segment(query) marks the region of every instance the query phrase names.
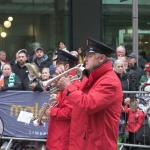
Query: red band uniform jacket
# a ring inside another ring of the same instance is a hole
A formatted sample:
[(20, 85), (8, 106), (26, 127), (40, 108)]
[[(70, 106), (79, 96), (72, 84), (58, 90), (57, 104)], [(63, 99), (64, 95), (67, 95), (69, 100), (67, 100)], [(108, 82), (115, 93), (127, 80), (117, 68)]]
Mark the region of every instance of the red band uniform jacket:
[(63, 96), (62, 97), (62, 92), (63, 91), (59, 92), (57, 96), (57, 100), (59, 104), (58, 107), (55, 107), (51, 108), (50, 115), (50, 120), (48, 130), (48, 134), (46, 144), (46, 148), (49, 150), (68, 150), (69, 140), (70, 126), (71, 122), (72, 106), (69, 101), (65, 100)]
[(112, 65), (110, 61), (108, 61), (97, 69), (91, 72), (88, 78), (84, 77), (80, 85), (80, 89), (79, 87), (73, 84), (67, 86), (63, 93), (67, 100), (74, 105), (72, 114), (71, 123), (70, 135), (69, 146), (69, 150), (116, 150), (117, 148), (118, 129), (120, 117), (122, 99), (123, 95), (120, 81), (112, 69)]

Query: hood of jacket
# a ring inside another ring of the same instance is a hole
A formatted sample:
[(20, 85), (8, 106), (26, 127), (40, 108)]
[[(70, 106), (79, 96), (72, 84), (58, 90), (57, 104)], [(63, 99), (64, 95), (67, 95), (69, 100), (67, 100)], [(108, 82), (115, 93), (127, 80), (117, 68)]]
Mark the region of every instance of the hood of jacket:
[(48, 60), (48, 55), (46, 54), (45, 53), (42, 59), (43, 60), (39, 62), (37, 58), (36, 59), (37, 62), (40, 67), (40, 65), (41, 63)]

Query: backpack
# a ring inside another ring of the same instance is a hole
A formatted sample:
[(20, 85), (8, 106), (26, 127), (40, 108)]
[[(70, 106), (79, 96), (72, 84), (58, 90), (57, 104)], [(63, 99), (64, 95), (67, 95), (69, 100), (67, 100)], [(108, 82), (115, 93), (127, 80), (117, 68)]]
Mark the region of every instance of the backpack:
[(150, 143), (150, 128), (148, 124), (148, 119), (147, 119), (143, 122), (142, 126), (137, 133), (136, 138), (136, 140), (142, 144), (143, 144), (146, 145), (144, 144), (149, 145)]

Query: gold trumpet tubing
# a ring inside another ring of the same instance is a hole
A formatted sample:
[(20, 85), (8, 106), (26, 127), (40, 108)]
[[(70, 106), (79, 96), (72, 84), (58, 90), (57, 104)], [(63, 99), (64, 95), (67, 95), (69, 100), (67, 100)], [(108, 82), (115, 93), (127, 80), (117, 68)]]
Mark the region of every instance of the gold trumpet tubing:
[(73, 84), (73, 81), (78, 80), (82, 79), (81, 78), (81, 74), (79, 78), (78, 76), (79, 75), (76, 75), (71, 77), (71, 81)]
[(63, 76), (65, 76), (65, 75), (73, 70), (78, 69), (80, 72), (80, 79), (82, 76), (82, 67), (80, 70), (81, 65), (80, 64), (76, 66), (66, 71), (65, 71), (62, 73), (53, 78), (46, 81), (44, 81), (41, 83), (44, 88), (45, 88), (51, 84), (53, 82), (54, 82)]
[[(54, 88), (51, 88), (49, 92), (51, 94), (56, 93), (60, 90), (56, 87), (52, 87)], [(79, 80), (80, 78), (76, 75), (72, 77), (71, 78), (71, 82), (76, 81), (74, 80)]]
[(54, 88), (51, 88), (49, 92), (50, 94), (57, 93), (58, 92), (58, 88), (56, 87), (52, 87)]
[(43, 103), (46, 104), (44, 107), (43, 111), (41, 113), (37, 119), (33, 120), (33, 122), (35, 126), (42, 125), (43, 125), (42, 120), (42, 116), (43, 118), (44, 114), (49, 106), (50, 101), (54, 99), (56, 99), (57, 94), (56, 96), (56, 94), (52, 94), (50, 97), (50, 98), (47, 103)]

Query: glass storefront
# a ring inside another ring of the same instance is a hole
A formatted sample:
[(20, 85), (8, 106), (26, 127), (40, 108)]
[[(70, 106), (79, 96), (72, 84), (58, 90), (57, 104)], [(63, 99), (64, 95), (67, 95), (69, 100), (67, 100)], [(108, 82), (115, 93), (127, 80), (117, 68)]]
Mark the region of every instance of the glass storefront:
[[(33, 49), (32, 48), (32, 43), (37, 41), (40, 45), (40, 46), (44, 48), (45, 53), (48, 53), (50, 51), (54, 51), (58, 46), (58, 42), (60, 41), (64, 41), (69, 48), (69, 41), (69, 22), (70, 17), (68, 0), (12, 0), (3, 0), (1, 1), (0, 2), (0, 34), (1, 32), (0, 39), (0, 50), (2, 50), (6, 51), (7, 55), (7, 60), (11, 61), (15, 59), (15, 55), (18, 50), (23, 48), (27, 49), (29, 54)], [(12, 18), (7, 19), (11, 16), (13, 18), (12, 22), (10, 19)], [(8, 20), (10, 22), (4, 22)], [(11, 27), (10, 25), (11, 22)]]
[[(115, 48), (120, 45), (126, 46), (125, 47), (128, 53), (129, 53), (133, 50), (132, 47), (132, 0), (114, 0), (112, 1), (108, 0), (104, 0), (102, 1), (103, 5), (103, 41), (107, 44), (114, 48)], [(139, 52), (141, 51), (145, 51), (148, 56), (150, 53), (150, 8), (149, 10), (150, 5), (150, 1), (148, 1), (138, 0), (138, 48)]]

